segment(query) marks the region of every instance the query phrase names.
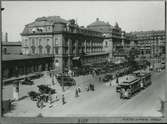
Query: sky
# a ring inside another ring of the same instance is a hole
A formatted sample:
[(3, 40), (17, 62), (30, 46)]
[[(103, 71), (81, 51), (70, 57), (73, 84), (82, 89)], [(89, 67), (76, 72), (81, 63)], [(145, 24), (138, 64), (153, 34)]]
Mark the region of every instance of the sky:
[(77, 20), (77, 23), (81, 26), (86, 26), (94, 22), (98, 18), (103, 21), (108, 22), (113, 26), (117, 21), (121, 28), (127, 32), (136, 31), (160, 30), (165, 30), (165, 3), (162, 1), (118, 1), (120, 2), (112, 1), (56, 1), (3, 1), (1, 6), (6, 9), (2, 13), (2, 32), (8, 32), (8, 41), (20, 41), (21, 39), (20, 33), (23, 31), (25, 25), (34, 21), (36, 18), (46, 16), (59, 16), (63, 18), (68, 20), (73, 18)]

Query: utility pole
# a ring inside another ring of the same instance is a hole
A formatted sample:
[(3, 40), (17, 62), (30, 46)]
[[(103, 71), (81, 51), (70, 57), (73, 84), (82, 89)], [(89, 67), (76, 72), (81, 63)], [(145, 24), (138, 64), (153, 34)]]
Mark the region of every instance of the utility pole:
[(1, 12), (2, 11), (6, 8), (1, 8)]
[(64, 92), (65, 91), (64, 88), (64, 73), (62, 71), (62, 91)]

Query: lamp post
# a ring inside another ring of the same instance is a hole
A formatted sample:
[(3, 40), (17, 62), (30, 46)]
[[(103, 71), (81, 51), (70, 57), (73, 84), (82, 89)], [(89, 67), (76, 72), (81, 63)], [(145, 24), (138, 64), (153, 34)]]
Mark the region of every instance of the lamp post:
[(1, 8), (1, 12), (2, 11), (6, 8)]
[(65, 91), (64, 88), (64, 79), (63, 81), (64, 77), (64, 73), (62, 71), (62, 91), (64, 92)]

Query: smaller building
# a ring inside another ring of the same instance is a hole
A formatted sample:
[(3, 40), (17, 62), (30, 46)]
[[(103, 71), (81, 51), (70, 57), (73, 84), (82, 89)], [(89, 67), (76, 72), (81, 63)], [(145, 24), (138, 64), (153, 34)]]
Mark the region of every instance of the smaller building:
[(36, 72), (41, 72), (51, 70), (53, 69), (53, 56), (44, 55), (42, 56), (32, 55), (34, 56), (20, 55), (3, 55), (2, 58), (2, 73), (3, 81), (4, 83), (8, 81), (13, 81), (17, 79), (21, 79), (21, 77), (26, 76), (27, 76)]
[(22, 47), (21, 42), (2, 42), (2, 54), (22, 54)]

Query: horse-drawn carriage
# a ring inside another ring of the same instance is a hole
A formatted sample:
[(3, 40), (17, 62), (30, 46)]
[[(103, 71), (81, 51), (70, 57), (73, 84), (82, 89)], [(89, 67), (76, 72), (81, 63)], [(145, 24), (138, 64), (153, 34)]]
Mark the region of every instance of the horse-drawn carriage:
[(56, 93), (55, 89), (53, 89), (49, 87), (46, 85), (39, 85), (38, 88), (39, 88), (39, 92), (31, 91), (28, 93), (31, 100), (33, 101), (37, 101), (37, 107), (41, 108), (42, 105), (43, 107), (43, 102), (48, 102), (49, 100), (50, 95), (55, 94)]

